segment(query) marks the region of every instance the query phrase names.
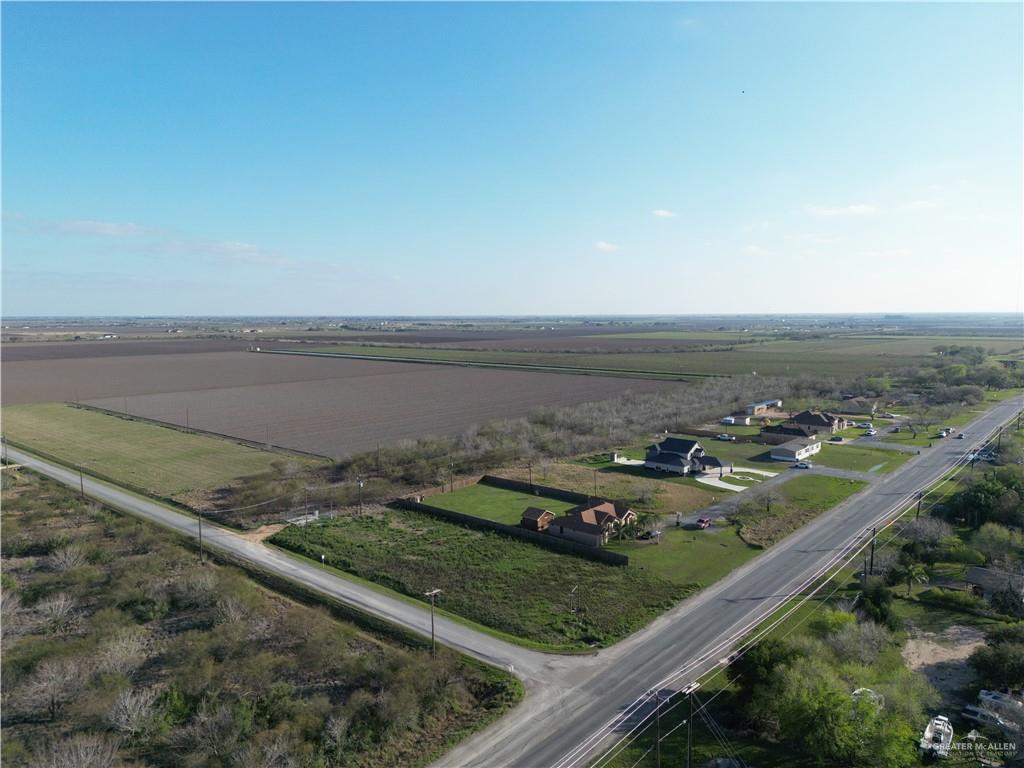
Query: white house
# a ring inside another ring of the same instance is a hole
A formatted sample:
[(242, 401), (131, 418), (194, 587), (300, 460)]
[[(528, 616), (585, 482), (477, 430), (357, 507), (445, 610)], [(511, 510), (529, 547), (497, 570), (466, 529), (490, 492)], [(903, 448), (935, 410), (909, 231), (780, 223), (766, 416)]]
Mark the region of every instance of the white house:
[(770, 455), (771, 459), (775, 460), (792, 462), (804, 460), (817, 453), (821, 450), (821, 443), (813, 439), (801, 438), (797, 438), (775, 446), (771, 450)]

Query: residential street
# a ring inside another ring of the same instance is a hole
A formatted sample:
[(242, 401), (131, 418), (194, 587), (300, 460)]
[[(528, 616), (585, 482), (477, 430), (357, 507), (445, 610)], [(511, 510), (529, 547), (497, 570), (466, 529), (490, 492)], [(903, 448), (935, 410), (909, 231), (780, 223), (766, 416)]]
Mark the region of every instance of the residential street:
[[(976, 438), (988, 434), (1022, 408), (1024, 398), (1018, 397), (1002, 402), (964, 429), (973, 439), (938, 443), (887, 476), (872, 476), (869, 487), (617, 645), (588, 656), (563, 656), (527, 650), (446, 618), (437, 617), (437, 640), (475, 657), (513, 670), (527, 685), (527, 699), (511, 713), (437, 762), (441, 766), (520, 766), (524, 768), (565, 768), (583, 764), (623, 726), (618, 717), (653, 687), (677, 690), (726, 657), (730, 646), (873, 525), (888, 519), (893, 511), (908, 505), (918, 491), (942, 476), (976, 445)], [(218, 527), (204, 523), (203, 536), (206, 544), (424, 635), (430, 632), (430, 611), (421, 605), (339, 576)], [(165, 506), (85, 476), (85, 493), (103, 502), (193, 537), (198, 535), (197, 520)], [(8, 452), (11, 459), (78, 489), (79, 473), (12, 448)]]

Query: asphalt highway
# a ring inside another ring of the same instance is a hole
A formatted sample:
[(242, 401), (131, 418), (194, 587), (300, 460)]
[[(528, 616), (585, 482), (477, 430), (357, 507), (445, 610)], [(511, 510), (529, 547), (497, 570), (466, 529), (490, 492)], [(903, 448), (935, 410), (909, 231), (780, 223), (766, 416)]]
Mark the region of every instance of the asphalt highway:
[[(438, 641), (479, 659), (510, 669), (522, 679), (528, 692), (523, 702), (505, 717), (445, 755), (436, 765), (445, 768), (482, 767), (567, 768), (583, 765), (635, 725), (635, 714), (648, 712), (647, 695), (652, 690), (677, 691), (720, 663), (733, 645), (807, 582), (847, 552), (852, 541), (863, 541), (867, 530), (908, 506), (918, 493), (954, 467), (979, 440), (1012, 418), (1024, 405), (1024, 398), (1018, 397), (1000, 403), (963, 429), (969, 439), (942, 441), (779, 543), (745, 565), (614, 646), (591, 655), (555, 655), (528, 650), (440, 615), (436, 627)], [(430, 632), (429, 608), (347, 579), (216, 526), (204, 524), (203, 533), (206, 544), (266, 570), (285, 576), (355, 607), (427, 636)], [(195, 538), (198, 534), (198, 520), (133, 493), (85, 476), (85, 493), (107, 504)], [(8, 458), (78, 489), (79, 473), (10, 447)]]

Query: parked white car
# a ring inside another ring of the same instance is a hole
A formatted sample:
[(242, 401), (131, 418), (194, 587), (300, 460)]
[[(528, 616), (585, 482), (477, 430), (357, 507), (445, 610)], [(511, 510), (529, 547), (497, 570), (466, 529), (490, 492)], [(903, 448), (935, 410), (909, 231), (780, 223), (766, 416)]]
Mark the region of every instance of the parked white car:
[(722, 433), (722, 434), (717, 435), (716, 439), (720, 441), (735, 441), (736, 437), (732, 435)]
[(813, 463), (803, 461), (796, 464), (795, 467), (799, 469), (813, 469), (814, 467)]
[(877, 430), (873, 428), (869, 428), (863, 433), (867, 436), (874, 436), (878, 434)]
[(859, 428), (868, 429), (872, 429), (874, 425), (870, 422), (862, 422), (855, 425)]

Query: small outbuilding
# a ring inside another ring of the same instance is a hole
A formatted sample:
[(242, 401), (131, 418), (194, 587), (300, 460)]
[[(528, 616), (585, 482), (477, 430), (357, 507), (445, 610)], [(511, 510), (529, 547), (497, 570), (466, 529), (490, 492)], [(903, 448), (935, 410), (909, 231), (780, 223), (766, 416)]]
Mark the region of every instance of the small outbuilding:
[(549, 510), (533, 507), (529, 507), (523, 512), (521, 520), (521, 527), (531, 530), (541, 532), (546, 530), (549, 526), (554, 517), (553, 513)]

